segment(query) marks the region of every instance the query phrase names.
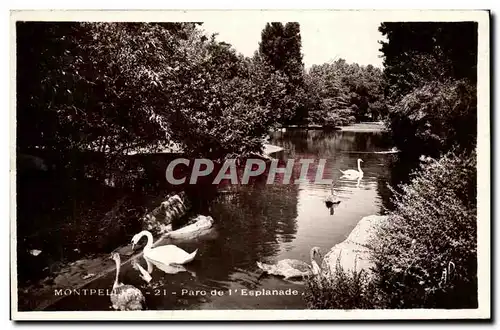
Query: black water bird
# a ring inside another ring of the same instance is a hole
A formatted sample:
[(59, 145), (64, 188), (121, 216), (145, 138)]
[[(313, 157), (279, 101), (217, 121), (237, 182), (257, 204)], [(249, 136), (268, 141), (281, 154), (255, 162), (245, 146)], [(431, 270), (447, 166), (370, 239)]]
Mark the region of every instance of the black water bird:
[(332, 183), (330, 195), (327, 196), (324, 201), (327, 208), (331, 208), (341, 203), (341, 202), (335, 195), (333, 187), (333, 185)]

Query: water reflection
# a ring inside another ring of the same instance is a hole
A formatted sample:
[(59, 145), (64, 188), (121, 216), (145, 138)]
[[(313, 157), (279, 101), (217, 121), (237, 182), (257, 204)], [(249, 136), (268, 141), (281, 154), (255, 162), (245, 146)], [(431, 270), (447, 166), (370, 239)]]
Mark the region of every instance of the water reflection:
[[(196, 273), (187, 269), (187, 268), (182, 265), (176, 264), (164, 264), (156, 262), (156, 263), (153, 262), (145, 256), (143, 256), (144, 260), (146, 261), (147, 267), (147, 271), (150, 275), (154, 270), (155, 265), (159, 270), (160, 270), (167, 274), (175, 274), (183, 272), (187, 272), (191, 273), (192, 276), (196, 277)], [(141, 268), (137, 269), (142, 273)], [(135, 268), (134, 266), (133, 264), (133, 268)], [(148, 280), (145, 281), (149, 282)], [(144, 273), (143, 276), (145, 275)]]
[[(383, 134), (370, 132), (358, 132), (289, 130), (275, 133), (269, 142), (281, 146), (285, 149), (274, 155), (283, 167), (288, 159), (296, 159), (292, 178), (299, 178), (300, 171), (299, 159), (311, 158), (315, 160), (308, 173), (307, 180), (292, 184), (281, 184), (281, 177), (277, 177), (274, 184), (267, 184), (267, 173), (262, 174), (248, 185), (224, 185), (216, 199), (202, 201), (206, 190), (199, 185), (194, 205), (204, 205), (198, 210), (214, 218), (216, 235), (185, 242), (172, 242), (168, 240), (164, 244), (175, 244), (188, 251), (198, 249), (198, 254), (193, 262), (185, 266), (186, 271), (175, 273), (155, 268), (152, 272), (152, 281), (148, 284), (141, 280), (138, 272), (129, 266), (123, 267), (124, 282), (139, 286), (144, 290), (152, 293), (147, 296), (147, 304), (149, 309), (204, 309), (305, 308), (302, 296), (273, 297), (269, 296), (257, 298), (240, 294), (242, 290), (275, 289), (293, 289), (302, 292), (304, 288), (302, 283), (289, 282), (272, 276), (262, 276), (255, 262), (273, 262), (287, 258), (309, 261), (309, 250), (315, 245), (325, 252), (335, 245), (344, 240), (362, 217), (381, 213), (388, 204), (390, 193), (386, 183), (394, 183), (396, 179), (392, 177), (394, 155), (375, 152), (390, 150), (392, 146)], [(351, 180), (342, 177), (341, 169), (354, 168), (358, 158), (363, 158), (363, 177)], [(68, 297), (55, 308), (80, 310), (87, 306), (82, 297)], [(183, 290), (191, 291), (202, 290), (223, 290), (225, 295), (180, 295)], [(319, 159), (326, 159), (322, 184), (314, 181)], [(109, 276), (91, 283), (95, 287), (104, 287), (112, 285), (113, 279)], [(94, 303), (91, 308), (108, 309), (107, 299), (100, 304)], [(325, 202), (332, 193), (338, 202), (328, 207)]]

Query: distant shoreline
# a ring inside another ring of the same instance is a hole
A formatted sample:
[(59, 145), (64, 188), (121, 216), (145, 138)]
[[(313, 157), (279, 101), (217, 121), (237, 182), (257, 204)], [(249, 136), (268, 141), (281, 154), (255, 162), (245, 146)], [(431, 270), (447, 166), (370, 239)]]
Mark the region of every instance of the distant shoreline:
[(344, 126), (335, 126), (313, 125), (290, 125), (275, 129), (275, 131), (281, 131), (289, 129), (297, 129), (320, 130), (337, 130), (342, 131), (365, 132), (382, 132), (387, 130), (386, 125), (381, 121), (376, 122), (365, 122), (355, 123), (350, 125)]
[(341, 131), (360, 132), (383, 132), (387, 130), (387, 128), (383, 122), (360, 122), (362, 123), (357, 123), (347, 126), (343, 126), (339, 127)]

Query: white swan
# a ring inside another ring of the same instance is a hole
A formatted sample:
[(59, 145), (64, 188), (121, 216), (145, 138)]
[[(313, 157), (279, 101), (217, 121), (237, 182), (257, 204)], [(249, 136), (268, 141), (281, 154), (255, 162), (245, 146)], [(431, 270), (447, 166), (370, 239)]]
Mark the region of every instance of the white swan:
[[(133, 248), (140, 240), (143, 236), (147, 236), (147, 243), (143, 250), (143, 254), (147, 261), (149, 261), (159, 268), (173, 264), (180, 265), (188, 263), (192, 261), (196, 255), (197, 251), (196, 249), (193, 253), (189, 253), (178, 247), (174, 245), (165, 245), (154, 248), (152, 247), (153, 243), (153, 238), (152, 234), (148, 231), (145, 230), (135, 235), (132, 239)], [(150, 268), (148, 263), (148, 272), (150, 272)]]
[(183, 272), (188, 272), (192, 275), (190, 276), (196, 277), (196, 273), (193, 271), (189, 270), (182, 265), (174, 264), (170, 264), (168, 265), (157, 265), (158, 269), (159, 269), (165, 273), (168, 274), (175, 274)]
[(358, 170), (345, 170), (347, 171), (339, 170), (341, 171), (343, 175), (342, 176), (343, 178), (354, 179), (360, 178), (363, 176), (363, 172), (360, 165), (363, 161), (362, 159), (358, 159), (357, 162), (358, 166)]
[(271, 275), (282, 276), (286, 279), (303, 277), (307, 277), (313, 275), (318, 275), (321, 270), (318, 264), (314, 259), (315, 254), (320, 252), (319, 247), (313, 247), (310, 252), (311, 265), (310, 265), (303, 261), (294, 259), (286, 259), (278, 261), (276, 264), (264, 264), (260, 262), (257, 262), (257, 266), (266, 273)]
[(115, 261), (116, 267), (116, 272), (115, 281), (112, 288), (112, 292), (110, 295), (110, 300), (111, 300), (113, 309), (118, 310), (124, 311), (137, 310), (142, 310), (145, 300), (144, 296), (140, 290), (131, 285), (126, 285), (119, 282), (119, 277), (121, 262), (119, 253), (112, 253), (111, 258)]

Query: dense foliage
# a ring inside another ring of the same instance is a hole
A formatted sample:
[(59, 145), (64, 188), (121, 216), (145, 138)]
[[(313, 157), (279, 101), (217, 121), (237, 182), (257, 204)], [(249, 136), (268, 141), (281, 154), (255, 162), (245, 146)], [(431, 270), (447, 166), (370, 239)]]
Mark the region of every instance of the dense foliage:
[[(401, 150), (416, 157), (426, 160), (409, 184), (394, 188), (394, 208), (389, 214), (388, 223), (380, 231), (374, 243), (377, 282), (388, 308), (472, 308), (477, 307), (477, 236), (476, 179), (477, 173), (475, 153), (477, 130), (476, 64), (477, 58), (477, 24), (470, 22), (460, 23), (385, 23), (379, 28), (389, 41), (381, 43), (384, 59), (387, 97), (392, 103), (389, 108), (389, 124), (394, 141)], [(420, 155), (430, 155), (438, 159), (425, 158)]]
[(421, 158), (420, 168), (415, 170), (409, 183), (391, 188), (393, 195), (393, 208), (388, 213), (388, 220), (379, 230), (370, 245), (373, 249), (374, 277), (361, 279), (358, 273), (346, 273), (340, 266), (326, 281), (321, 278), (309, 280), (307, 298), (312, 308), (379, 308), (477, 308), (477, 170), (476, 165), (477, 107), (476, 82), (477, 40), (477, 24), (472, 22), (454, 23), (383, 23), (379, 29), (388, 39), (383, 43), (385, 91), (388, 102), (388, 122), (394, 143), (404, 152), (405, 158)]
[(471, 155), (463, 154), (459, 155), (447, 154), (438, 161), (430, 160), (422, 166), (421, 172), (410, 184), (403, 187), (403, 193), (396, 193), (396, 208), (390, 213), (389, 220), (380, 231), (378, 237), (373, 243), (380, 287), (386, 298), (388, 308), (477, 308), (477, 252), (476, 163), (475, 153)]
[(18, 23), (18, 108), (18, 146), (20, 150), (41, 149), (65, 150), (90, 149), (119, 153), (133, 146), (164, 147), (174, 144), (190, 155), (211, 157), (215, 159), (261, 151), (261, 139), (269, 127), (283, 120), (281, 108), (287, 109), (297, 102), (288, 93), (289, 78), (272, 69), (264, 60), (243, 58), (227, 44), (206, 36), (195, 23)]
[(360, 66), (356, 63), (352, 64), (347, 64), (345, 60), (340, 59), (330, 64), (326, 63), (321, 65), (313, 65), (306, 76), (306, 84), (311, 95), (316, 101), (314, 108), (310, 110), (310, 119), (312, 123), (323, 125), (344, 125), (363, 120), (378, 120), (383, 118), (386, 114), (386, 109), (384, 97), (384, 81), (382, 71), (378, 68), (371, 65), (365, 66)]
[[(284, 25), (279, 22), (266, 23), (261, 35), (261, 41), (259, 44), (259, 49), (255, 56), (270, 67), (275, 73), (283, 75), (286, 79), (286, 88), (288, 99), (284, 99), (280, 108), (281, 114), (281, 124), (305, 123), (308, 115), (307, 99), (306, 92), (304, 88), (304, 66), (302, 62), (300, 26), (298, 22), (289, 22)], [(293, 104), (289, 101), (293, 99)]]
[(382, 42), (381, 50), (384, 55), (384, 72), (387, 82), (388, 97), (394, 102), (396, 102), (415, 88), (420, 87), (427, 81), (451, 78), (455, 80), (466, 79), (475, 84), (477, 73), (477, 22), (386, 22), (381, 24), (379, 30), (388, 40)]
[(443, 83), (436, 81), (430, 82), (406, 95), (402, 99), (391, 111), (391, 125), (393, 134), (398, 147), (405, 151), (410, 150), (417, 155), (423, 154), (438, 156), (443, 152), (450, 150), (456, 146), (470, 150), (475, 148), (477, 130), (476, 126), (477, 114), (477, 102), (475, 88), (467, 81), (461, 80), (459, 81), (450, 81)]
[(443, 23), (411, 22), (409, 23), (383, 23), (379, 29), (387, 39), (382, 45), (381, 51), (384, 55), (384, 73), (387, 84), (386, 93), (390, 102), (389, 123), (395, 142), (401, 150), (415, 152), (416, 157), (422, 153), (436, 156), (449, 150), (453, 146), (459, 148), (474, 149), (477, 131), (476, 126), (476, 95), (477, 45), (477, 23), (471, 22)]
[(320, 274), (316, 276), (308, 278), (306, 282), (305, 300), (309, 308), (314, 309), (368, 309), (381, 308), (385, 306), (380, 294), (374, 282), (370, 281), (366, 272), (354, 270), (348, 271), (344, 270), (340, 263), (340, 259), (338, 259), (334, 271)]

